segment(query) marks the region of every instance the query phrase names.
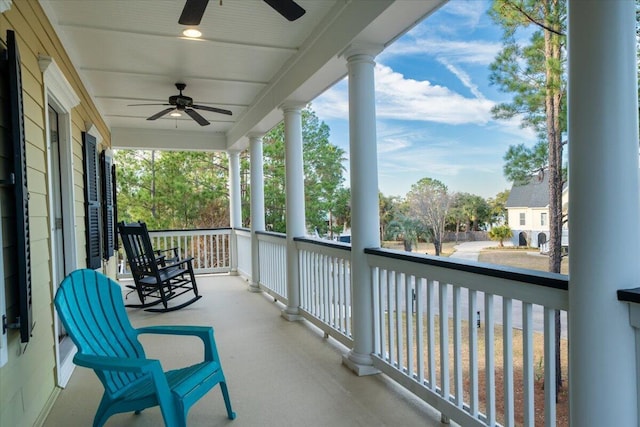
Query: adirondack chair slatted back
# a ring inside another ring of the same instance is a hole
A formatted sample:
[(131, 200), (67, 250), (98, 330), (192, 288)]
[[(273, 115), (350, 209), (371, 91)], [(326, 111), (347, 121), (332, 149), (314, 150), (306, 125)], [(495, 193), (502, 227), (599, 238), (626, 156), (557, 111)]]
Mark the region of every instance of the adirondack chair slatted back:
[(141, 222), (127, 224), (121, 223), (120, 227), (123, 232), (120, 233), (130, 266), (132, 273), (136, 279), (149, 275), (158, 275), (158, 264), (153, 256), (154, 252), (148, 233), (146, 224)]
[[(69, 333), (80, 354), (121, 358), (145, 358), (145, 352), (128, 318), (122, 298), (122, 292), (120, 286), (108, 278), (92, 270), (78, 270), (69, 275), (62, 283), (55, 297), (55, 304), (65, 328)], [(121, 372), (96, 370), (98, 376), (106, 389), (115, 394), (126, 389), (128, 385), (144, 375)]]

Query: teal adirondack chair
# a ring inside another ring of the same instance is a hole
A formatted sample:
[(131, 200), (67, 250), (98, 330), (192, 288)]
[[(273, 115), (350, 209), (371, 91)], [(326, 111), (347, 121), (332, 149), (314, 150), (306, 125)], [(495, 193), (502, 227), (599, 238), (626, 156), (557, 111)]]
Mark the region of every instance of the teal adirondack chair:
[[(131, 411), (139, 414), (143, 409), (159, 405), (167, 427), (186, 427), (187, 414), (190, 407), (216, 385), (220, 384), (229, 420), (237, 416), (232, 410), (225, 379), (218, 355), (212, 327), (184, 326), (153, 326), (134, 329), (129, 321), (124, 305), (120, 286), (109, 278), (93, 270), (83, 269), (75, 271), (65, 278), (56, 293), (55, 305), (64, 326), (78, 349), (74, 359), (74, 364), (93, 369), (103, 384), (105, 390), (94, 419), (94, 427), (102, 426), (111, 415)], [(197, 336), (204, 342), (204, 362), (180, 369), (164, 372), (159, 360), (147, 359), (143, 348), (137, 337), (142, 333)]]

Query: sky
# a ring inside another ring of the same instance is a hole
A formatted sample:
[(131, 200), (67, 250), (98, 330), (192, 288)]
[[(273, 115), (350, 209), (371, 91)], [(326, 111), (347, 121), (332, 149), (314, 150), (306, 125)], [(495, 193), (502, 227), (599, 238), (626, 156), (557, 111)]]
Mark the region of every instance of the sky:
[[(377, 56), (375, 69), (379, 190), (386, 196), (404, 196), (419, 179), (426, 177), (439, 179), (453, 192), (466, 192), (490, 198), (512, 186), (503, 175), (503, 157), (510, 145), (523, 143), (530, 147), (535, 141), (535, 134), (530, 130), (520, 128), (519, 120), (493, 120), (490, 108), (499, 103), (509, 101), (512, 95), (502, 92), (489, 81), (489, 66), (501, 48), (501, 31), (486, 13), (491, 2), (487, 0), (451, 0)], [(330, 141), (345, 150), (349, 157), (348, 116), (348, 84), (346, 78), (312, 101), (312, 109), (331, 129)], [(348, 176), (349, 160), (344, 163), (347, 170), (345, 186), (349, 186)]]

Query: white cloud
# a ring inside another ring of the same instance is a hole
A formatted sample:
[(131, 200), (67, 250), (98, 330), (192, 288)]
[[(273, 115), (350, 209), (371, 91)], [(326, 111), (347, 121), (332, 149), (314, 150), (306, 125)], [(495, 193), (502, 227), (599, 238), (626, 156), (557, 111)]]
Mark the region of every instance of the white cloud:
[[(376, 109), (377, 117), (381, 119), (391, 119), (433, 122), (451, 124), (464, 124), (468, 123), (485, 124), (492, 120), (490, 111), (495, 103), (483, 98), (467, 98), (443, 86), (434, 85), (429, 82), (406, 78), (401, 74), (384, 65), (378, 64), (376, 68)], [(314, 108), (322, 119), (335, 118), (348, 119), (348, 96), (347, 85), (341, 82), (313, 101)]]
[(473, 95), (480, 99), (485, 99), (484, 95), (480, 91), (477, 85), (473, 83), (471, 78), (468, 73), (464, 71), (456, 66), (450, 63), (444, 58), (439, 58), (439, 62), (440, 62), (452, 73), (471, 91)]
[(494, 103), (485, 99), (467, 98), (443, 86), (432, 84), (428, 81), (420, 81), (406, 78), (401, 74), (384, 65), (378, 64), (376, 68), (376, 89), (377, 113), (380, 118), (425, 121), (452, 124), (462, 124), (467, 123), (486, 124), (491, 118), (490, 111)]
[(459, 64), (488, 65), (493, 61), (500, 50), (502, 45), (496, 42), (491, 42), (480, 40), (449, 40), (438, 37), (416, 39), (410, 38), (403, 38), (387, 48), (379, 57), (382, 60), (396, 56), (430, 55), (446, 59), (453, 63)]

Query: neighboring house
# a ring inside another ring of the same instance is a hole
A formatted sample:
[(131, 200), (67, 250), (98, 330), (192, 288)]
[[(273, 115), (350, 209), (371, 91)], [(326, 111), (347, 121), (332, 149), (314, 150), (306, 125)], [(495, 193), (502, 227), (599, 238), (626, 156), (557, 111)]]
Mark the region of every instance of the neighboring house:
[[(548, 174), (545, 173), (532, 178), (528, 183), (522, 185), (514, 184), (506, 204), (508, 223), (513, 232), (512, 242), (514, 246), (531, 246), (544, 250), (549, 239), (549, 187)], [(563, 201), (563, 212), (567, 213), (568, 187), (565, 186), (562, 197)], [(563, 227), (562, 246), (568, 246), (568, 229), (566, 223)]]

